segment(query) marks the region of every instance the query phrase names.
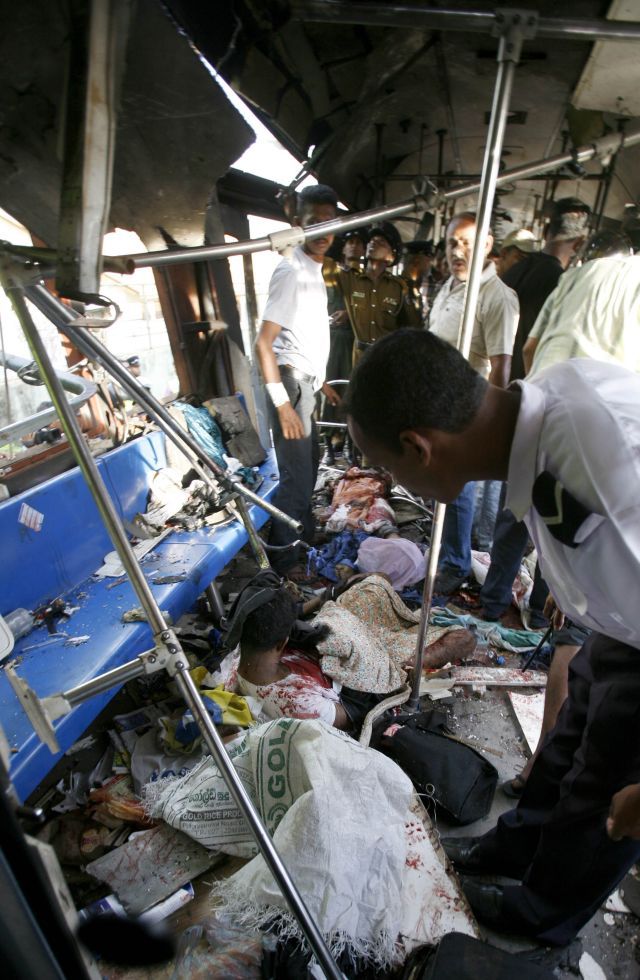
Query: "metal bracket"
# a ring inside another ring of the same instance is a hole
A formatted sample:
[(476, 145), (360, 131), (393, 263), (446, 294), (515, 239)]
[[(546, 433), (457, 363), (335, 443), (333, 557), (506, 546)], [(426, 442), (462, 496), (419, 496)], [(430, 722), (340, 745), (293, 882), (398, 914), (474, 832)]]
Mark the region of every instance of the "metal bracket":
[(172, 678), (179, 672), (189, 668), (186, 656), (182, 650), (178, 639), (173, 629), (166, 629), (154, 635), (155, 650), (150, 651), (140, 657), (144, 665), (145, 673), (149, 674), (161, 669), (166, 669)]
[(416, 211), (429, 211), (439, 206), (442, 202), (442, 194), (434, 182), (428, 177), (424, 176), (414, 181), (412, 185)]
[(5, 674), (30, 721), (39, 739), (55, 754), (61, 751), (52, 723), (55, 719), (67, 714), (72, 710), (72, 706), (66, 700), (63, 694), (54, 695), (44, 699), (39, 699), (35, 693), (15, 672), (13, 664), (6, 664), (5, 669)]
[(492, 35), (500, 38), (500, 45), (497, 61), (511, 61), (517, 64), (520, 59), (523, 41), (534, 38), (538, 30), (538, 13), (533, 10), (521, 8), (501, 8), (496, 11)]
[(292, 227), (272, 232), (268, 236), (273, 251), (281, 252), (288, 248), (304, 244), (305, 240), (305, 232), (300, 226), (293, 226)]

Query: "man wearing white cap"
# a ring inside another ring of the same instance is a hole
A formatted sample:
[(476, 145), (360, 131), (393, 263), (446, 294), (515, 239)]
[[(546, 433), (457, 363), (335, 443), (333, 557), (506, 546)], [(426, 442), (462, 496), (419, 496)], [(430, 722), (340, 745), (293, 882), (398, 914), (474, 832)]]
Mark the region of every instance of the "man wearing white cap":
[(525, 229), (518, 229), (510, 233), (504, 240), (499, 249), (499, 255), (496, 264), (498, 274), (502, 279), (507, 271), (537, 250), (537, 241), (533, 233)]

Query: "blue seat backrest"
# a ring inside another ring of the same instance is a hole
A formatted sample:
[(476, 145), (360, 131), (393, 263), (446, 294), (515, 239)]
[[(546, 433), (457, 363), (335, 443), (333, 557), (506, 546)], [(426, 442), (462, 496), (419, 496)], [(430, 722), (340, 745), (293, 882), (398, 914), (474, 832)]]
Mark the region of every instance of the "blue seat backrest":
[[(75, 468), (0, 504), (0, 615), (19, 607), (32, 609), (78, 585), (101, 565), (105, 555), (113, 548), (96, 506), (79, 469)], [(154, 432), (107, 453), (97, 460), (98, 468), (120, 516), (129, 519), (146, 508), (148, 489), (154, 472), (166, 465), (165, 436), (160, 432)], [(25, 505), (42, 516), (40, 531), (28, 526), (19, 519)]]

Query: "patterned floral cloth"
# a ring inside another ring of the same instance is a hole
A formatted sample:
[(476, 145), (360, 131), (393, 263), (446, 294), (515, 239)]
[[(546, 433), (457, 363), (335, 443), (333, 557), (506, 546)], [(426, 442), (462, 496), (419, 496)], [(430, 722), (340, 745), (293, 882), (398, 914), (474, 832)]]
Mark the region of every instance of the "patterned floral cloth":
[[(323, 672), (351, 689), (371, 693), (388, 693), (401, 687), (408, 677), (404, 666), (413, 662), (421, 611), (411, 611), (402, 601), (386, 579), (375, 574), (351, 587), (338, 598), (337, 602), (326, 602), (316, 618), (316, 622), (326, 624), (330, 629), (329, 636), (318, 644)], [(448, 628), (432, 627), (429, 632), (429, 641), (434, 641), (447, 632)]]

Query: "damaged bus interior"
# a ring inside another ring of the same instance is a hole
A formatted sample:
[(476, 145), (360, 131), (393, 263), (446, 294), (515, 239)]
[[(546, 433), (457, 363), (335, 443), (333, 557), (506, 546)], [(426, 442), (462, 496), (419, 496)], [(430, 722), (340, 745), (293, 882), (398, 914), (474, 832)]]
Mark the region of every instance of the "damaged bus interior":
[[(256, 352), (274, 268), (309, 243), (334, 241), (321, 262), (328, 294), (336, 293), (345, 242), (359, 240), (363, 264), (377, 232), (387, 236), (392, 257), (383, 276), (411, 289), (411, 257), (423, 257), (415, 307), (422, 328), (446, 278), (447, 228), (461, 211), (475, 226), (456, 347), (468, 359), (488, 260), (540, 250), (559, 201), (586, 216), (583, 245), (624, 240), (627, 256), (640, 249), (640, 0), (535, 0), (513, 7), (482, 0), (40, 0), (2, 1), (0, 128), (0, 874), (2, 959), (6, 978), (168, 980), (215, 978), (640, 978), (640, 881), (633, 870), (571, 943), (558, 946), (505, 937), (478, 924), (439, 835), (485, 832), (514, 803), (503, 790), (534, 752), (541, 731), (551, 628), (536, 628), (528, 614), (536, 560), (522, 562), (509, 621), (492, 630), (473, 616), (491, 545), (474, 544), (474, 582), (442, 600), (436, 585), (446, 505), (419, 497), (362, 456), (325, 389), (314, 410), (321, 458), (312, 502), (315, 540), (284, 506), (264, 363)], [(328, 717), (352, 719), (346, 690), (371, 692), (355, 732), (320, 713), (266, 710), (256, 682), (238, 685), (244, 620), (282, 586), (282, 551), (300, 556), (288, 579), (299, 648), (319, 651)], [(387, 747), (401, 727), (420, 735), (419, 754), (445, 741), (462, 754), (444, 789)], [(334, 190), (334, 217), (298, 223), (301, 195), (318, 183)], [(326, 377), (343, 396), (351, 366)], [(401, 570), (383, 543), (404, 547)], [(343, 304), (349, 362), (355, 339)], [(273, 546), (275, 527), (293, 543)]]

